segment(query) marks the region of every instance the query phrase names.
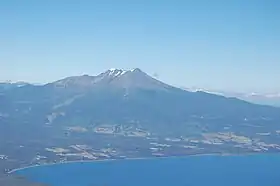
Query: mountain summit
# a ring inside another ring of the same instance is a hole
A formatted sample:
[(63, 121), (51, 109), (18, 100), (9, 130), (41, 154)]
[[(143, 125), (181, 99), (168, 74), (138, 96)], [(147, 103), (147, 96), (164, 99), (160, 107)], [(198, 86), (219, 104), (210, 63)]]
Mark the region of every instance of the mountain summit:
[(53, 84), (58, 87), (72, 87), (89, 88), (87, 89), (96, 88), (113, 88), (132, 89), (139, 88), (143, 89), (158, 90), (166, 90), (174, 87), (172, 87), (157, 80), (153, 78), (138, 68), (130, 70), (116, 69), (111, 69), (104, 72), (96, 76), (91, 76), (87, 75), (70, 77), (54, 82)]

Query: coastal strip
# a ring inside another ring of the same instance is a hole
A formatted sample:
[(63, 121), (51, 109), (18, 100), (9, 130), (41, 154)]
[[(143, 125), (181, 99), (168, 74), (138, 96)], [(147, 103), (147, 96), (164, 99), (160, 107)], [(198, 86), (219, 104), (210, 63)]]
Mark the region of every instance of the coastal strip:
[(8, 174), (11, 174), (21, 170), (38, 167), (44, 166), (48, 166), (64, 164), (79, 163), (89, 163), (100, 162), (117, 161), (121, 161), (138, 160), (149, 160), (158, 159), (175, 158), (184, 158), (194, 156), (231, 156), (238, 155), (236, 154), (226, 154), (214, 153), (210, 153), (208, 154), (197, 154), (182, 156), (171, 156), (153, 157), (143, 157), (133, 158), (115, 159), (108, 159), (90, 160), (83, 160), (69, 161), (54, 163), (48, 163), (39, 165), (35, 165), (27, 166), (19, 168), (14, 169), (8, 172)]

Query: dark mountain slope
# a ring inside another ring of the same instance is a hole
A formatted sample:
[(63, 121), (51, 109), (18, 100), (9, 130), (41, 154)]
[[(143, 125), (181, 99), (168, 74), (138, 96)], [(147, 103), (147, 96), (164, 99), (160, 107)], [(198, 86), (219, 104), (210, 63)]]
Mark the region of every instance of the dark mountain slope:
[(280, 119), (280, 109), (272, 107), (253, 104), (233, 98), (228, 98), (202, 92), (190, 92), (173, 87), (163, 83), (149, 76), (145, 73), (138, 69), (127, 71), (116, 69), (112, 69), (96, 76), (89, 76), (87, 75), (67, 78), (42, 86), (38, 86), (30, 85), (6, 91), (0, 98), (0, 111), (7, 114), (12, 118), (30, 123), (35, 122), (39, 125), (50, 123), (54, 125), (77, 125), (88, 126), (102, 124), (125, 124), (138, 126), (157, 133), (166, 133), (179, 132), (183, 134), (195, 123), (197, 128), (211, 130), (222, 130), (225, 126), (232, 125), (237, 127), (247, 122), (258, 125), (267, 126), (276, 129)]

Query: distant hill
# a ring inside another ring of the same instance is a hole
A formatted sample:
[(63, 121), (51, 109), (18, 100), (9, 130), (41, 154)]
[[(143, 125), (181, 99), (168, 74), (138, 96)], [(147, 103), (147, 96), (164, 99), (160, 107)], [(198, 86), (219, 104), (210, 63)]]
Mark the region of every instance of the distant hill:
[(67, 126), (75, 125), (86, 126), (93, 126), (105, 124), (114, 125), (125, 125), (144, 129), (160, 135), (171, 134), (187, 135), (205, 132), (218, 131), (222, 131), (227, 127), (234, 131), (240, 130), (244, 125), (251, 126), (248, 132), (252, 132), (258, 129), (253, 126), (263, 126), (277, 131), (280, 120), (280, 109), (273, 107), (254, 104), (235, 98), (229, 98), (200, 91), (196, 92), (191, 92), (171, 86), (153, 78), (138, 68), (132, 70), (111, 69), (96, 76), (91, 76), (87, 75), (70, 77), (44, 85), (34, 85), (16, 86), (15, 88), (7, 89), (0, 95), (0, 119), (10, 123), (24, 124), (25, 127), (32, 126), (52, 125)]
[(256, 92), (249, 93), (245, 93), (226, 91), (214, 90), (210, 90), (199, 88), (188, 88), (182, 87), (182, 89), (193, 92), (201, 91), (213, 94), (220, 95), (227, 97), (235, 97), (239, 99), (247, 101), (252, 103), (266, 105), (275, 106), (280, 107), (280, 93), (276, 92), (272, 93), (254, 93)]
[(15, 88), (24, 86), (29, 84), (30, 83), (20, 82), (12, 82), (9, 81), (5, 82), (0, 82), (0, 91), (2, 88), (2, 90), (6, 89), (5, 90), (12, 88)]

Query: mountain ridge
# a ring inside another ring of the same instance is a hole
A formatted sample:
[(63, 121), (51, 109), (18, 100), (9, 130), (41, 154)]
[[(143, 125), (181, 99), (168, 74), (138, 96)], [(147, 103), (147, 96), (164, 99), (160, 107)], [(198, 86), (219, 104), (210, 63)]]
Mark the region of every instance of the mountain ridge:
[(196, 92), (200, 91), (205, 92), (212, 94), (219, 95), (226, 97), (233, 97), (253, 103), (262, 105), (266, 105), (280, 107), (280, 93), (276, 92), (264, 93), (253, 92), (249, 93), (229, 91), (215, 90), (199, 88), (188, 88), (182, 87), (180, 88), (191, 92)]
[(69, 77), (47, 84), (52, 85), (59, 87), (65, 88), (71, 86), (81, 87), (90, 89), (93, 88), (99, 88), (109, 86), (117, 88), (130, 89), (136, 88), (166, 90), (166, 89), (177, 88), (172, 86), (171, 86), (153, 78), (138, 68), (136, 68), (131, 70), (113, 69), (108, 70), (99, 74), (95, 76), (86, 75)]
[(36, 123), (39, 125), (49, 124), (62, 126), (80, 125), (86, 127), (99, 124), (119, 124), (136, 127), (141, 127), (153, 133), (161, 134), (170, 133), (178, 134), (201, 133), (206, 130), (209, 132), (214, 131), (223, 131), (225, 127), (231, 126), (233, 131), (243, 127), (248, 122), (252, 125), (268, 126), (276, 130), (280, 117), (280, 109), (268, 106), (257, 105), (235, 98), (229, 98), (204, 92), (191, 92), (171, 86), (153, 78), (139, 69), (127, 71), (119, 69), (111, 69), (95, 76), (86, 75), (69, 77), (41, 86), (33, 85), (29, 85), (8, 90), (4, 94), (0, 96), (0, 112), (10, 117), (5, 119), (11, 119), (19, 122)]

